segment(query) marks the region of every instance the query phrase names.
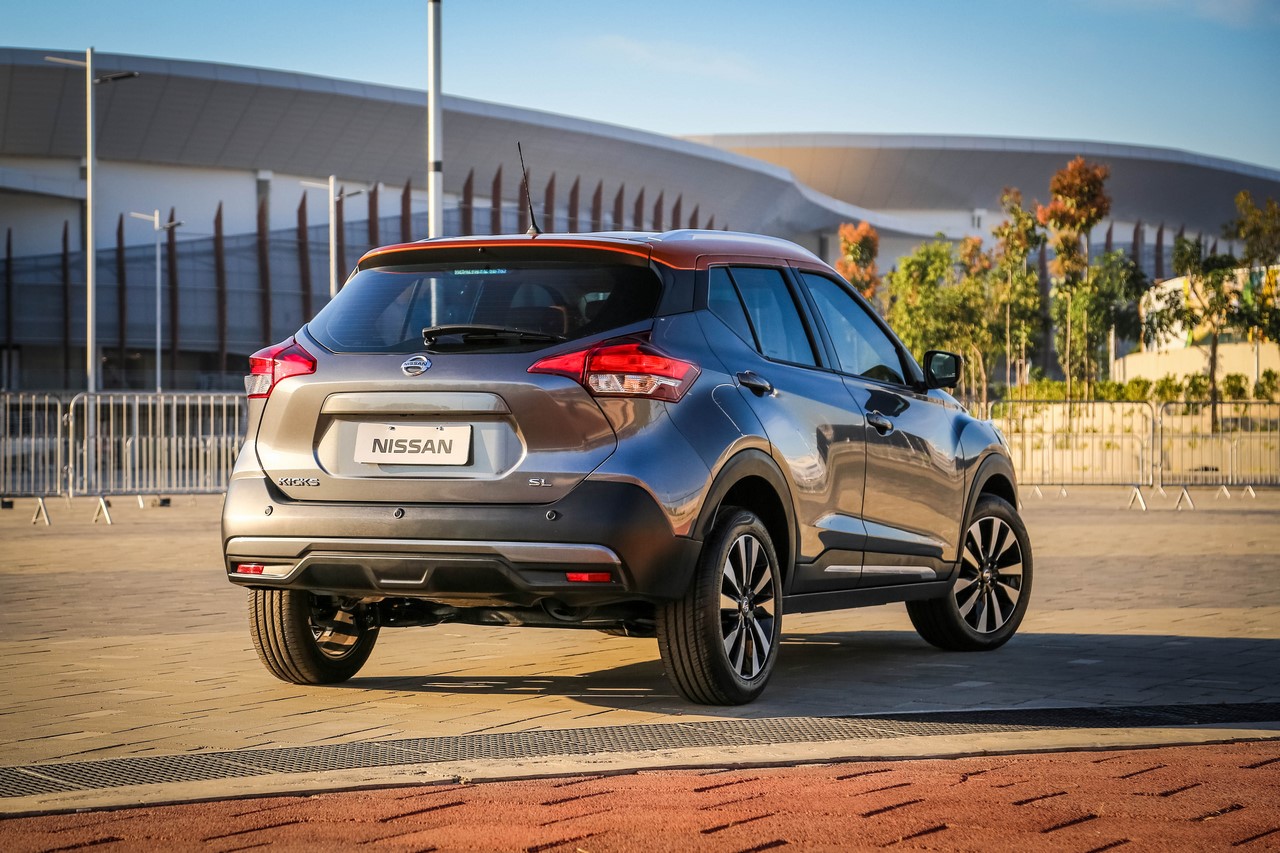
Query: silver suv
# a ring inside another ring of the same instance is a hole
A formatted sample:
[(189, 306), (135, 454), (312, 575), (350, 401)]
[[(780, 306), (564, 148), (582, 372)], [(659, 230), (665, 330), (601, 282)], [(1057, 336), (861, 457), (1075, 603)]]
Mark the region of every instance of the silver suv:
[(365, 663), (381, 629), (446, 622), (587, 629), (657, 639), (669, 678), (686, 698), (711, 705), (747, 703), (762, 692), (777, 659), (783, 614), (904, 601), (920, 636), (942, 649), (987, 650), (1007, 642), (1025, 615), (1032, 580), (1032, 553), (1016, 507), (1015, 476), (1001, 437), (942, 390), (955, 386), (961, 359), (947, 352), (926, 352), (922, 368), (859, 295), (819, 258), (789, 242), (744, 233), (677, 232), (451, 238), (385, 247), (366, 254), (338, 296), (292, 338), (253, 355), (247, 380), (251, 429), (229, 487), (222, 524), (228, 579), (248, 588), (252, 639), (267, 669), (285, 681), (314, 685), (350, 679)]

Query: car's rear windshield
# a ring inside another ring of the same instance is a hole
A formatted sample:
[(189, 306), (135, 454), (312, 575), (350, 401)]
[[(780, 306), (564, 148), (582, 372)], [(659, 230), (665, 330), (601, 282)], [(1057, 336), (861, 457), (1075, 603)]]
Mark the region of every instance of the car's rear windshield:
[(414, 352), (422, 350), (424, 328), (479, 326), (518, 330), (548, 337), (543, 340), (577, 339), (652, 318), (662, 289), (658, 276), (648, 267), (591, 263), (523, 262), (500, 266), (424, 265), (378, 267), (359, 271), (307, 327), (310, 334), (334, 352)]

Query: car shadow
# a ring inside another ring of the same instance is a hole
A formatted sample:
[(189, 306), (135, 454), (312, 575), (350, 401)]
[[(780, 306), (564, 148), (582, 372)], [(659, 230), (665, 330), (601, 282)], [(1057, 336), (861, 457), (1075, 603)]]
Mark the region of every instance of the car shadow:
[[(779, 716), (824, 716), (971, 709), (1280, 701), (1280, 640), (1248, 638), (1206, 638), (1169, 635), (1021, 634), (1001, 649), (983, 653), (951, 653), (931, 647), (910, 631), (862, 631), (852, 632), (784, 633), (780, 657), (769, 687), (757, 701), (745, 706), (711, 708), (685, 701), (668, 682), (655, 646), (652, 659), (574, 673), (514, 674), (495, 661), (495, 673), (427, 674), (357, 677), (342, 685), (349, 689), (523, 698), (531, 696), (562, 697), (600, 708), (742, 719)], [(549, 668), (564, 670), (564, 660), (550, 659)]]

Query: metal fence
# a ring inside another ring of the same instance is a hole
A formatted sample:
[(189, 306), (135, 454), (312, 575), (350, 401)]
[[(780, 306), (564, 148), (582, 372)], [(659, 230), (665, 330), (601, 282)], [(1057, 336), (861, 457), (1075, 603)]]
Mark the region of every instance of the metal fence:
[(54, 394), (0, 393), (0, 412), (3, 418), (0, 439), (0, 495), (8, 497), (40, 497), (62, 494), (66, 447), (64, 425), (65, 401)]
[(1160, 485), (1242, 485), (1280, 485), (1280, 404), (1264, 402), (1232, 402), (1221, 402), (1217, 407), (1218, 428), (1214, 428), (1212, 407), (1203, 403), (1165, 403), (1160, 408), (1159, 419), (1157, 481)]
[(1020, 483), (1029, 485), (1152, 485), (1154, 481), (1155, 412), (1151, 404), (1143, 402), (1099, 402), (1008, 401), (991, 404), (988, 416), (1005, 436)]
[[(0, 393), (0, 497), (215, 494), (224, 490), (247, 431), (247, 407), (244, 395), (212, 393), (123, 393), (81, 394), (69, 399), (52, 394)], [(1280, 404), (1261, 402), (1220, 402), (1216, 430), (1209, 404), (1191, 403), (1072, 402), (1035, 400), (995, 402), (984, 412), (975, 405), (974, 414), (987, 414), (1005, 435), (1021, 485), (1225, 486), (1280, 485)]]
[(7, 497), (143, 495), (216, 493), (224, 491), (247, 428), (247, 411), (243, 394), (176, 393), (150, 394), (110, 393), (77, 395), (69, 400), (58, 396), (14, 393), (0, 395), (0, 409), (4, 416), (0, 447), (0, 493)]
[(76, 396), (68, 406), (69, 459), (66, 487), (68, 495), (157, 494), (217, 493), (224, 490), (246, 432), (245, 397), (241, 394), (168, 393), (158, 394), (111, 393)]

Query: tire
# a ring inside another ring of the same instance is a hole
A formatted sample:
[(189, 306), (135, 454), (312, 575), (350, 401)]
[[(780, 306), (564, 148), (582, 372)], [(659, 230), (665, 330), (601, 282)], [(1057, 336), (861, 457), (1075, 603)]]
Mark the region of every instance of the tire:
[(1014, 635), (1023, 619), (1030, 599), (1033, 571), (1031, 547), (1025, 526), (1014, 507), (998, 496), (984, 493), (979, 499), (969, 526), (960, 545), (961, 556), (957, 573), (948, 594), (942, 598), (907, 602), (908, 613), (920, 637), (938, 648), (955, 651), (985, 651), (1000, 647)]
[(367, 660), (377, 640), (378, 628), (375, 614), (363, 605), (343, 609), (337, 599), (294, 590), (255, 590), (248, 591), (248, 606), (251, 638), (261, 660), (268, 670), (283, 681), (299, 684), (331, 684), (344, 681), (355, 675)]
[(725, 507), (702, 549), (691, 586), (682, 598), (658, 606), (656, 632), (667, 675), (678, 691), (691, 702), (712, 705), (738, 705), (752, 701), (763, 691), (775, 665), (781, 634), (781, 574), (776, 553), (767, 529), (753, 512)]

